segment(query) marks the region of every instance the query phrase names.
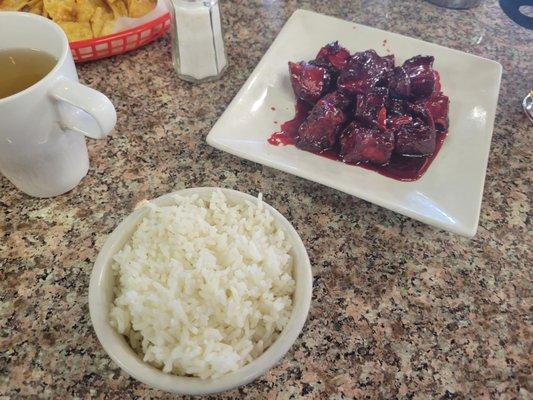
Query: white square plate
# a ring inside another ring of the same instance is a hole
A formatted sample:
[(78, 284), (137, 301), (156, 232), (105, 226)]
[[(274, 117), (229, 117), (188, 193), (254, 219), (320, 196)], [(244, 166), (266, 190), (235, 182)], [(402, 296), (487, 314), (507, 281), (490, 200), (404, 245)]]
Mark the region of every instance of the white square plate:
[[(486, 170), (500, 83), (502, 67), (496, 62), (426, 42), (307, 11), (298, 10), (290, 18), (249, 78), (208, 135), (207, 142), (212, 146), (238, 156), (329, 186), (431, 225), (466, 236), (474, 236), (477, 229)], [(295, 101), (289, 78), (287, 62), (313, 59), (321, 46), (336, 40), (351, 52), (374, 49), (381, 55), (386, 55), (386, 49), (395, 54), (398, 64), (417, 54), (431, 55), (435, 57), (435, 69), (439, 71), (443, 90), (450, 99), (450, 123), (448, 135), (439, 153), (422, 178), (413, 182), (400, 182), (362, 168), (327, 159), (291, 146), (273, 146), (266, 141), (279, 127), (279, 123), (293, 118)]]

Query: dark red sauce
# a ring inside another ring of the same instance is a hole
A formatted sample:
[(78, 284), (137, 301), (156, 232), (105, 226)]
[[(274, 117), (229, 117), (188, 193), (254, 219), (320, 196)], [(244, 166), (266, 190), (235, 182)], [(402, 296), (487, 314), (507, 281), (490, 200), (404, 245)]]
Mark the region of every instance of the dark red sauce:
[(270, 144), (278, 146), (285, 145), (295, 145), (298, 134), (298, 128), (307, 117), (312, 108), (312, 106), (302, 100), (298, 100), (295, 109), (295, 116), (293, 119), (286, 122), (281, 125), (281, 130), (272, 134), (268, 141)]
[[(446, 132), (441, 133), (437, 133), (437, 141), (434, 153), (430, 156), (426, 157), (409, 157), (396, 154), (393, 154), (389, 163), (385, 165), (375, 165), (367, 162), (363, 163), (353, 164), (366, 169), (375, 171), (383, 175), (396, 180), (405, 181), (414, 181), (419, 179), (427, 170), (438, 153), (443, 143), (446, 136)], [(337, 155), (337, 160), (341, 161), (338, 156)]]
[[(389, 163), (385, 165), (377, 165), (366, 162), (362, 162), (354, 164), (349, 164), (371, 170), (390, 178), (401, 181), (414, 181), (419, 179), (427, 170), (439, 152), (446, 137), (447, 132), (441, 132), (437, 134), (437, 141), (435, 151), (431, 156), (425, 157), (409, 157), (396, 154), (393, 154)], [(271, 144), (276, 146), (291, 145), (295, 145), (298, 134), (298, 129), (301, 124), (307, 117), (312, 108), (309, 104), (299, 100), (296, 105), (295, 117), (281, 125), (281, 130), (272, 134), (268, 141)], [(318, 155), (335, 161), (344, 162), (339, 155), (335, 151), (329, 150), (319, 153), (313, 153)]]

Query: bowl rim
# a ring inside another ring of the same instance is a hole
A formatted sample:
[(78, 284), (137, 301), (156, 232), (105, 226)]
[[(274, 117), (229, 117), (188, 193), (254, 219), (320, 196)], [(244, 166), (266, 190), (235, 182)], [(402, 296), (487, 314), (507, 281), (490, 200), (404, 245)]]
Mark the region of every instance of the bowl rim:
[[(307, 252), (300, 237), (290, 222), (280, 213), (266, 202), (262, 201), (264, 205), (271, 213), (279, 227), (282, 228), (293, 245), (295, 287), (293, 308), (289, 321), (276, 340), (265, 352), (248, 364), (236, 371), (215, 379), (202, 379), (194, 377), (184, 377), (168, 374), (146, 363), (135, 354), (123, 336), (114, 330), (108, 322), (109, 301), (104, 300), (106, 274), (110, 273), (112, 257), (123, 245), (142, 218), (148, 207), (140, 207), (125, 217), (107, 238), (97, 257), (91, 274), (89, 288), (89, 309), (92, 324), (98, 339), (105, 351), (118, 366), (128, 374), (147, 385), (175, 394), (196, 395), (219, 393), (247, 384), (262, 375), (279, 362), (292, 346), (298, 337), (305, 323), (311, 304), (313, 279), (311, 266)], [(153, 199), (150, 203), (160, 205), (167, 203), (176, 195), (188, 196), (196, 194), (205, 199), (212, 191), (220, 189), (230, 203), (237, 201), (250, 201), (257, 204), (258, 198), (245, 193), (230, 189), (215, 187), (199, 187), (175, 191)]]

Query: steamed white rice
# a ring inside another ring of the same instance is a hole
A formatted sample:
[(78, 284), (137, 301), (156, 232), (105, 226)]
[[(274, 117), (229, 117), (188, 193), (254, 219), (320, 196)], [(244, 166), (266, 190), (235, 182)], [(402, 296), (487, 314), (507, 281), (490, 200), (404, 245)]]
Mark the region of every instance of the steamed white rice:
[(114, 269), (116, 276), (115, 298), (110, 315), (111, 325), (128, 338), (133, 349), (146, 361), (170, 374), (215, 378), (240, 368), (264, 352), (275, 340), (287, 323), (292, 310), (292, 296), (295, 286), (289, 244), (283, 231), (277, 227), (272, 216), (260, 200), (258, 205), (252, 204), (229, 205), (221, 191), (215, 191), (208, 202), (194, 196), (173, 198), (175, 205), (159, 207), (149, 203), (149, 210), (124, 248), (114, 256)]

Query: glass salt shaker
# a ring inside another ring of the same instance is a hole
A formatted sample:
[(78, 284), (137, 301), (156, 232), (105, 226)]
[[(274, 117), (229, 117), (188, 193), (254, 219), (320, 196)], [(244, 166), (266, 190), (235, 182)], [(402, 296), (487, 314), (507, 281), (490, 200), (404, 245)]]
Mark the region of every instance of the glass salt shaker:
[(172, 20), (171, 28), (172, 40), (172, 55), (174, 68), (181, 79), (195, 83), (218, 80), (227, 69), (227, 60), (222, 32), (221, 21), (218, 0), (167, 0)]

